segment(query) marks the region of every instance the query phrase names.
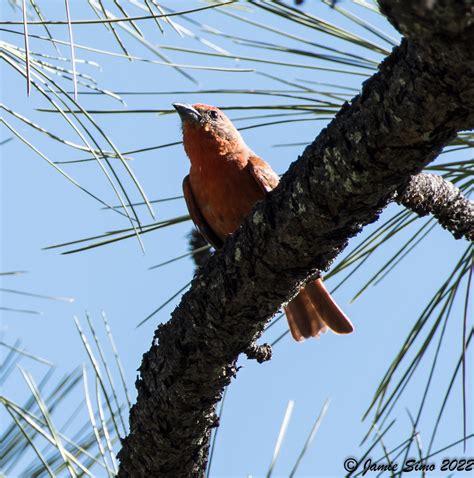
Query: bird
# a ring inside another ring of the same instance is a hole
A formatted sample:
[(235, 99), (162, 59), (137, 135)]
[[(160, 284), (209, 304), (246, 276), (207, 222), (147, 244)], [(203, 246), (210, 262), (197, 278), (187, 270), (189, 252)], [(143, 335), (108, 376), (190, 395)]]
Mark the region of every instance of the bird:
[[(256, 202), (263, 200), (268, 192), (278, 186), (279, 178), (268, 163), (259, 157), (248, 147), (240, 133), (229, 118), (217, 107), (199, 103), (194, 104), (172, 103), (181, 120), (184, 149), (191, 163), (189, 174), (183, 179), (183, 191), (186, 204), (194, 224), (205, 239), (216, 249), (221, 248), (226, 238), (237, 230), (245, 217), (249, 214)], [(299, 342), (311, 337), (318, 337), (329, 329), (338, 334), (347, 334), (355, 330), (350, 320), (336, 303), (326, 288), (322, 280), (318, 278), (305, 284), (298, 293), (284, 308), (292, 338)]]

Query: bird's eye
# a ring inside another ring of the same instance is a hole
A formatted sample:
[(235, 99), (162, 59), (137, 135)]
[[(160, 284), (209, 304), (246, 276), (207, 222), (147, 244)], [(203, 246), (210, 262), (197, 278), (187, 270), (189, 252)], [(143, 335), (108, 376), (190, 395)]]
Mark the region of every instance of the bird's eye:
[(209, 112), (209, 114), (210, 118), (214, 120), (218, 118), (218, 112), (213, 110)]

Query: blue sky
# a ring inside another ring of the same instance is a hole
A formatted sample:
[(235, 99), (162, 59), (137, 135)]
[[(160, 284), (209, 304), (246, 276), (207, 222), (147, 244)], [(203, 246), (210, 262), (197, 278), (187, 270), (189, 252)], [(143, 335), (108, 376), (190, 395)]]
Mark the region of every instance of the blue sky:
[[(334, 296), (355, 324), (356, 333), (342, 337), (330, 334), (298, 345), (287, 336), (275, 346), (273, 360), (262, 365), (241, 358), (242, 369), (228, 390), (212, 466), (212, 477), (263, 476), (268, 468), (288, 400), (294, 400), (295, 408), (273, 476), (287, 476), (326, 398), (331, 403), (312, 446), (299, 467), (298, 476), (342, 476), (344, 457), (361, 455), (368, 445), (358, 446), (370, 423), (360, 421), (378, 384), (421, 311), (455, 265), (467, 245), (438, 227), (383, 280), (351, 304), (352, 296), (422, 223), (417, 222), (375, 254)], [(60, 255), (61, 250), (42, 248), (130, 226), (124, 217), (107, 210), (76, 188), (16, 138), (1, 147), (2, 215), (2, 258), (0, 271), (27, 270), (28, 274), (3, 278), (3, 287), (42, 294), (74, 297), (74, 303), (54, 302), (2, 293), (2, 306), (40, 310), (43, 316), (2, 312), (2, 341), (11, 344), (20, 337), (23, 348), (55, 363), (57, 378), (88, 361), (74, 325), (73, 315), (84, 323), (87, 310), (105, 342), (100, 313), (105, 309), (124, 365), (126, 380), (133, 394), (136, 374), (143, 353), (148, 350), (156, 324), (167, 320), (179, 297), (138, 330), (136, 325), (192, 278), (194, 267), (189, 257), (150, 272), (147, 268), (186, 252), (190, 221), (144, 235), (145, 255), (134, 238), (72, 255)], [(122, 152), (179, 141), (181, 132), (178, 115), (154, 113), (120, 114), (128, 109), (171, 110), (171, 102), (202, 102), (225, 106), (301, 103), (305, 101), (252, 94), (213, 95), (192, 92), (222, 88), (295, 88), (261, 74), (269, 74), (288, 82), (315, 81), (359, 89), (365, 77), (304, 68), (313, 65), (334, 68), (334, 64), (307, 57), (293, 58), (280, 52), (264, 52), (199, 30), (199, 26), (179, 20), (184, 26), (235, 54), (303, 64), (300, 68), (219, 58), (167, 50), (167, 55), (178, 63), (255, 70), (244, 72), (188, 70), (199, 84), (195, 84), (170, 67), (76, 49), (76, 58), (100, 62), (100, 68), (77, 62), (77, 72), (92, 75), (102, 88), (112, 91), (149, 91), (160, 95), (124, 96), (127, 106), (109, 98), (79, 94), (79, 104), (92, 110), (114, 110), (120, 113), (92, 115)], [(328, 120), (311, 120), (244, 130), (244, 140), (280, 174), (304, 150), (302, 144), (312, 141)], [(181, 196), (181, 183), (190, 166), (180, 145), (132, 155), (131, 166), (150, 199)], [(454, 305), (436, 373), (419, 426), (422, 442), (428, 442), (433, 423), (460, 352), (464, 300), (461, 295)], [(2, 103), (77, 144), (81, 141), (58, 114), (36, 111), (50, 105), (35, 91), (27, 98), (25, 80), (2, 63)], [(406, 409), (416, 416), (429, 370), (432, 346), (391, 417), (398, 419), (385, 440), (389, 449), (407, 438), (411, 428)], [(291, 46), (302, 45), (209, 10), (191, 17), (232, 35)], [(326, 45), (364, 54), (378, 62), (382, 56), (281, 20), (260, 10), (243, 13), (249, 18)], [(457, 379), (433, 449), (440, 448), (462, 437), (461, 383)], [(88, 154), (63, 146), (26, 126), (2, 111), (5, 118), (53, 161), (84, 159)], [(63, 166), (69, 174), (109, 203), (118, 204), (114, 194), (95, 161)], [(74, 25), (75, 43), (121, 53), (112, 35), (101, 25)], [(212, 51), (189, 37), (180, 38), (167, 24), (164, 37), (151, 20), (139, 24), (152, 44)], [(322, 5), (307, 1), (305, 9), (384, 46), (388, 45)], [(4, 386), (1, 394), (20, 402), (29, 394), (19, 371), (15, 371)], [(158, 221), (187, 213), (183, 199), (154, 205)], [(63, 1), (40, 1), (47, 19), (64, 19)], [(266, 112), (229, 110), (228, 114), (240, 128), (259, 122), (245, 117)], [(130, 52), (140, 57), (158, 59), (147, 49), (122, 33)], [(24, 358), (21, 363), (39, 383), (47, 367)], [(58, 423), (84, 399), (81, 385), (70, 403), (57, 413)], [(86, 5), (72, 4), (72, 18), (92, 18), (93, 13)], [(50, 45), (31, 37), (30, 50), (56, 54)], [(271, 342), (287, 328), (283, 319), (270, 330), (265, 340)], [(474, 451), (470, 442), (465, 452), (458, 446), (442, 456), (467, 456)], [(377, 27), (397, 38), (385, 20), (371, 16)], [(21, 15), (4, 4), (1, 17), (19, 20)], [(68, 41), (65, 26), (50, 27), (55, 37)], [(203, 5), (197, 2), (173, 1), (175, 10)], [(22, 46), (21, 37), (2, 32), (2, 40)], [(349, 244), (352, 248), (377, 227), (375, 223)], [(382, 214), (382, 221), (400, 210), (393, 204)], [(126, 186), (134, 201), (141, 200), (129, 179)], [(153, 221), (143, 206), (138, 210), (144, 223)], [(1, 140), (13, 136), (5, 127), (1, 128)], [(32, 25), (29, 32), (44, 35), (44, 29)], [(60, 45), (61, 55), (69, 59), (69, 48)], [(468, 410), (468, 433), (472, 431), (472, 413)], [(468, 378), (468, 401), (471, 397), (472, 373)], [(337, 277), (327, 282), (330, 289), (339, 281)], [(371, 456), (378, 459), (382, 454), (380, 447)], [(305, 50), (322, 51), (314, 46), (304, 45)], [(87, 416), (83, 407), (77, 419)], [(60, 80), (70, 90), (72, 83)]]

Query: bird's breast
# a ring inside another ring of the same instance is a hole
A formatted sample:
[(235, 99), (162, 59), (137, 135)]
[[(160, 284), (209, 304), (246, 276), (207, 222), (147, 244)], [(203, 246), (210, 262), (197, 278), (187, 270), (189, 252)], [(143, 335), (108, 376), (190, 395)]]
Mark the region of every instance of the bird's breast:
[(248, 215), (255, 203), (263, 198), (264, 194), (246, 166), (246, 161), (228, 160), (222, 158), (210, 164), (192, 164), (189, 177), (195, 199), (200, 210), (209, 225), (220, 238), (224, 239), (228, 235), (232, 233), (239, 227), (246, 215)]

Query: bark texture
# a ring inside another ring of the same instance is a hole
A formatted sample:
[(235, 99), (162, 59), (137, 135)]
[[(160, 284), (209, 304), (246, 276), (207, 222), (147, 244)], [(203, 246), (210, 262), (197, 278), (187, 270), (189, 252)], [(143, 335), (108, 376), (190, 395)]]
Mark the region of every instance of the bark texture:
[(474, 203), (465, 197), (461, 191), (450, 182), (439, 176), (430, 174), (420, 173), (412, 178), (398, 193), (396, 199), (398, 203), (414, 211), (420, 216), (431, 214), (436, 217), (441, 226), (451, 232), (456, 239), (464, 237), (470, 241), (474, 241)]
[(429, 2), (433, 6), (426, 11), (425, 0), (407, 2), (381, 1), (391, 19), (408, 38), (404, 40), (380, 66), (379, 72), (365, 82), (361, 94), (345, 105), (331, 123), (291, 166), (278, 187), (262, 202), (258, 203), (243, 225), (196, 274), (190, 291), (184, 295), (169, 322), (158, 327), (150, 350), (144, 354), (137, 383), (138, 398), (130, 413), (130, 431), (119, 454), (119, 477), (204, 477), (211, 431), (217, 424), (215, 407), (223, 392), (237, 372), (236, 361), (239, 354), (249, 349), (268, 320), (282, 304), (294, 295), (299, 285), (311, 274), (327, 268), (347, 243), (363, 226), (376, 220), (380, 212), (402, 186), (438, 155), (441, 150), (458, 132), (474, 127), (474, 42), (472, 2)]

